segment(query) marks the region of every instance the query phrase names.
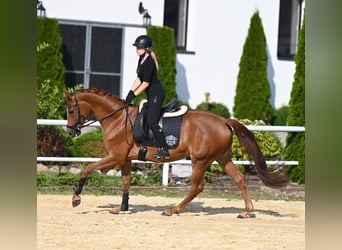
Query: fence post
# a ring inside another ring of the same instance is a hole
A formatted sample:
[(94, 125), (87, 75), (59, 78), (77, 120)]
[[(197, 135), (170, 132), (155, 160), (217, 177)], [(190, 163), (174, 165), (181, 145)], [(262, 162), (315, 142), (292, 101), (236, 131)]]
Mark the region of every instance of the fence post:
[(162, 181), (162, 185), (164, 186), (168, 186), (168, 180), (169, 168), (169, 164), (170, 166), (169, 162), (167, 162), (163, 164), (163, 170)]

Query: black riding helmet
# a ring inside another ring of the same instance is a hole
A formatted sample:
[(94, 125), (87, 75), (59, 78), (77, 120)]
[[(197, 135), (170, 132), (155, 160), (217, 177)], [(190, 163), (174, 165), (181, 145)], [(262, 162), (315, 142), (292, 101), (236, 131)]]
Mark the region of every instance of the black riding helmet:
[(152, 41), (151, 37), (150, 37), (146, 35), (141, 35), (137, 37), (135, 41), (132, 45), (139, 48), (151, 48), (152, 46)]

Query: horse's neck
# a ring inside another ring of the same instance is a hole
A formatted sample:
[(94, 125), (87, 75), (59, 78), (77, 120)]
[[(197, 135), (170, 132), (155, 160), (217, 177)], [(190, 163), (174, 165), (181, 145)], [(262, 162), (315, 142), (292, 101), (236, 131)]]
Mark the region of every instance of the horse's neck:
[(115, 101), (110, 101), (105, 97), (107, 96), (98, 95), (91, 93), (84, 93), (84, 97), (83, 95), (82, 100), (88, 103), (92, 110), (95, 116), (99, 119), (103, 116), (109, 113), (119, 109), (122, 105), (121, 106), (119, 102), (117, 105)]
[[(122, 114), (122, 112), (126, 112), (125, 109), (125, 104), (120, 101), (120, 99), (116, 99), (110, 100), (105, 96), (92, 93), (83, 93), (82, 98), (81, 96), (80, 100), (87, 102), (98, 121), (106, 117), (105, 121), (109, 120), (116, 112)], [(128, 109), (128, 111), (129, 121), (134, 122), (138, 111), (138, 107), (135, 105), (130, 105)], [(109, 119), (107, 119), (107, 115), (108, 117)]]

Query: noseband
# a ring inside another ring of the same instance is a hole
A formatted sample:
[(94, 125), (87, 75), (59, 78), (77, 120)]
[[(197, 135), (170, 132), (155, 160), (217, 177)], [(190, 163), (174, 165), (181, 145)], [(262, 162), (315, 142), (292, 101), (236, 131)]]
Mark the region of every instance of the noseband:
[(78, 116), (77, 121), (72, 125), (71, 126), (67, 125), (67, 127), (75, 132), (76, 136), (79, 136), (81, 133), (81, 128), (85, 126), (81, 124), (81, 117), (83, 117), (85, 121), (85, 117), (81, 115), (80, 111), (80, 107), (78, 103), (77, 96), (76, 98), (76, 93), (73, 93), (74, 98), (75, 100), (75, 104), (72, 104), (67, 106), (68, 112), (71, 107), (75, 107), (77, 108)]
[[(75, 100), (75, 104), (68, 105), (67, 107), (68, 111), (70, 109), (68, 108), (75, 107), (77, 108), (78, 116), (77, 121), (72, 125), (67, 125), (67, 127), (75, 132), (76, 136), (79, 136), (81, 133), (81, 128), (86, 127), (96, 122), (97, 120), (93, 120), (88, 122), (88, 123), (83, 124), (81, 123), (81, 119), (82, 117), (85, 122), (86, 118), (86, 117), (81, 114), (80, 109), (76, 95), (76, 92), (74, 92), (73, 95)], [(99, 122), (101, 122), (105, 119), (124, 109), (126, 109), (127, 114), (128, 112), (128, 105), (122, 107), (103, 116), (102, 118), (98, 119)]]

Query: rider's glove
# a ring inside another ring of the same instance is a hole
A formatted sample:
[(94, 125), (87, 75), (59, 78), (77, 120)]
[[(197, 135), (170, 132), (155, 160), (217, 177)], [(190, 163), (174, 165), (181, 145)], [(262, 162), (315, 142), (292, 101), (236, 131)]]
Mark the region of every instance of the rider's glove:
[(127, 95), (126, 98), (126, 102), (129, 104), (133, 101), (136, 96), (132, 90), (130, 90)]

